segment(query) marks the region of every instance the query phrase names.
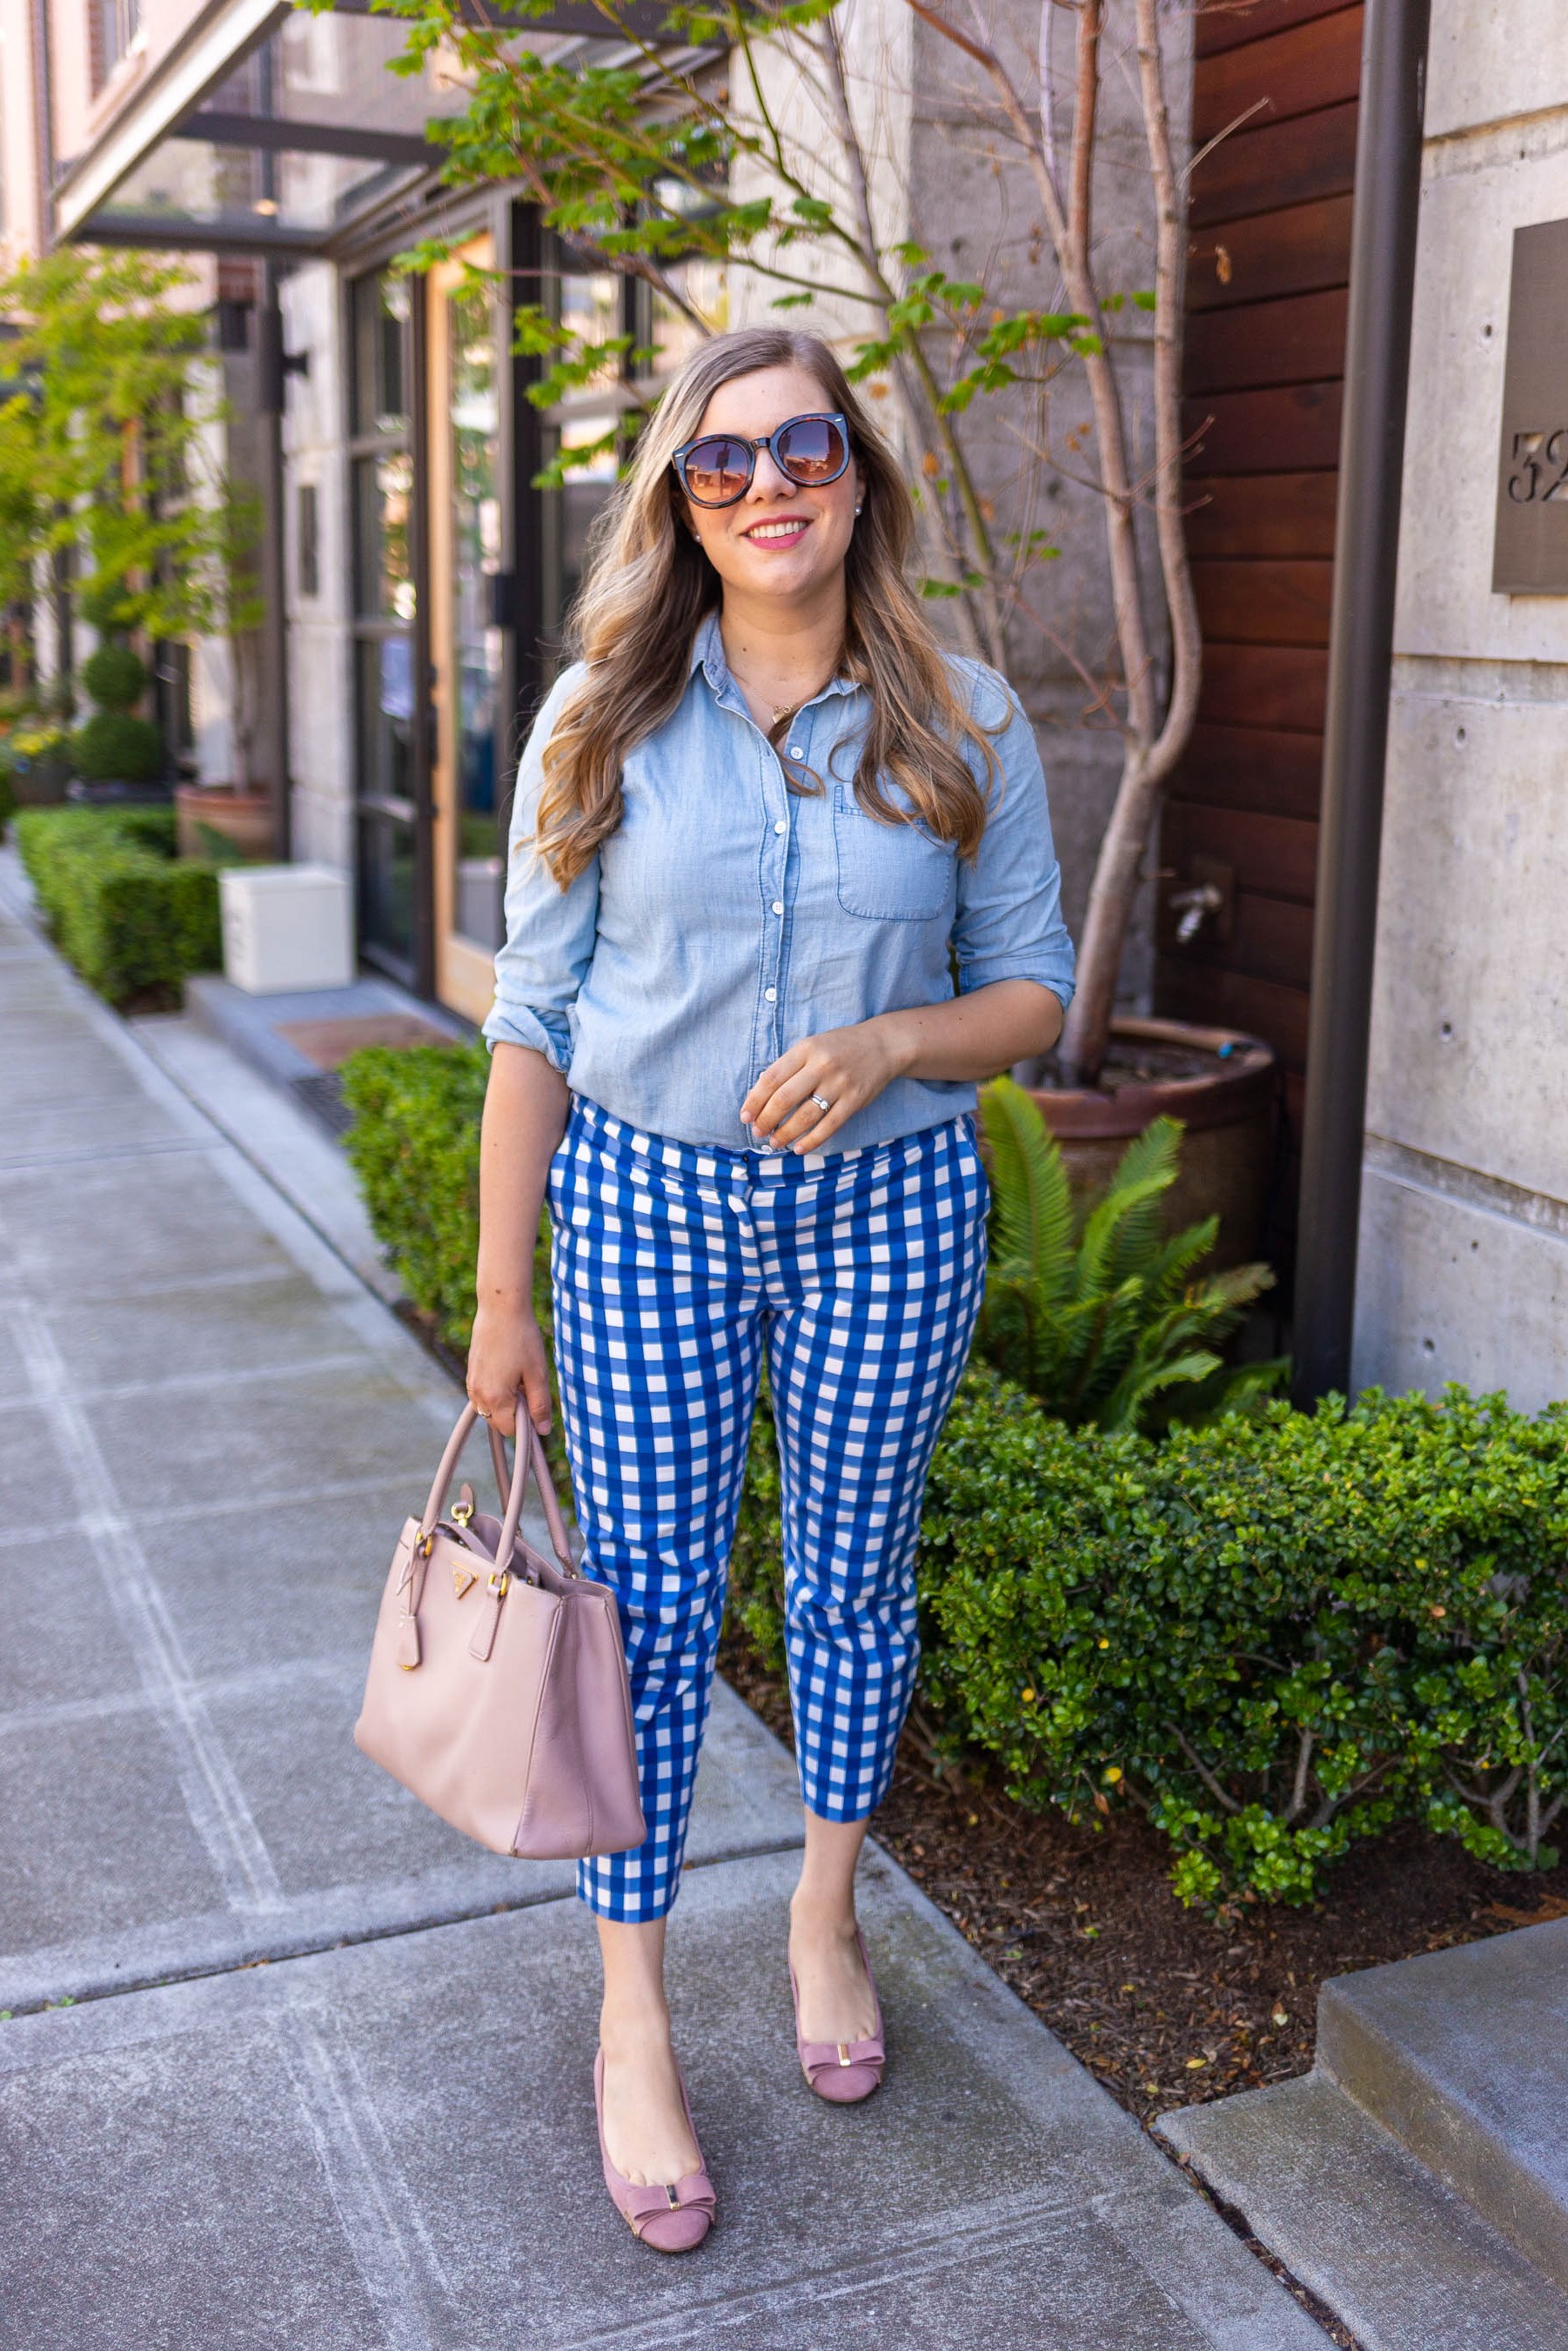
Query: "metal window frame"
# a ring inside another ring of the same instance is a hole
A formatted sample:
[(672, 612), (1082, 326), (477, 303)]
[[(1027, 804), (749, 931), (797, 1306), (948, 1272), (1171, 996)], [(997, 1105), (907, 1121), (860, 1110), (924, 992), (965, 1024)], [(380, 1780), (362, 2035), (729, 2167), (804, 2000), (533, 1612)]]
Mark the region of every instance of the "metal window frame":
[[(352, 811), (356, 897), (361, 885), (363, 834), (367, 822), (397, 822), (409, 828), (413, 866), (412, 953), (405, 958), (359, 934), (360, 957), (425, 998), (433, 995), (434, 973), (430, 708), (429, 704), (428, 540), (423, 444), (428, 426), (423, 379), (425, 360), (424, 284), (419, 277), (409, 280), (410, 314), (403, 340), (405, 426), (400, 434), (361, 431), (355, 415), (360, 353), (355, 315), (356, 288), (383, 274), (389, 256), (369, 256), (340, 282), (341, 331), (346, 357), (340, 389), (350, 616), (349, 629), (354, 768)], [(360, 463), (389, 452), (405, 453), (410, 459), (409, 566), (415, 603), (412, 624), (363, 612), (355, 473)], [(414, 693), (410, 740), (412, 798), (402, 808), (364, 789), (366, 753), (361, 691), (361, 645), (402, 635), (409, 637)]]

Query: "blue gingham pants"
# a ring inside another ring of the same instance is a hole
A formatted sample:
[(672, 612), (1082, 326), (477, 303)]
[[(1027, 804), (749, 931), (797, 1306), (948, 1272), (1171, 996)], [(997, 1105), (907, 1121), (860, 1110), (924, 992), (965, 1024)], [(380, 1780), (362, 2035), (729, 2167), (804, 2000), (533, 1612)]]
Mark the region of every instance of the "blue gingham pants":
[(885, 1794), (918, 1661), (914, 1560), (928, 1463), (968, 1350), (984, 1280), (987, 1186), (969, 1117), (848, 1154), (782, 1155), (700, 1147), (638, 1132), (579, 1097), (550, 1174), (556, 1362), (587, 1571), (616, 1590), (626, 1643), (648, 1834), (639, 1849), (580, 1864), (579, 1893), (599, 1916), (634, 1922), (664, 1917), (677, 1893), (695, 1773), (707, 1711), (745, 1460), (765, 1345), (779, 1447), (789, 1667), (803, 1802), (821, 1819), (866, 1819)]

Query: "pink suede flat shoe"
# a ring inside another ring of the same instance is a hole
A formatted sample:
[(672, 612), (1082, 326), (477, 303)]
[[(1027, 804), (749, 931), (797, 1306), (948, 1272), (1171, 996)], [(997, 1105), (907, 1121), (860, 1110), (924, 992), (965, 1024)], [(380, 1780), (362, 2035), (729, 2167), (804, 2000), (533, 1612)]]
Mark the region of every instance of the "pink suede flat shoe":
[(859, 2103), (880, 2086), (885, 2064), (883, 2024), (876, 1987), (863, 1938), (857, 1928), (856, 1938), (872, 1993), (876, 2020), (873, 2034), (851, 2043), (822, 2043), (808, 2042), (800, 2034), (799, 1987), (792, 1964), (789, 1970), (795, 2009), (797, 2048), (802, 2072), (810, 2087), (824, 2101), (836, 2104)]
[[(604, 2180), (612, 2201), (641, 2241), (664, 2253), (682, 2253), (697, 2248), (712, 2228), (716, 2204), (715, 2190), (699, 2157), (698, 2168), (672, 2185), (638, 2185), (625, 2179), (612, 2165), (606, 2147), (603, 2116), (604, 2059), (602, 2050), (596, 2053), (594, 2074), (595, 2102)], [(695, 2135), (683, 2079), (681, 2092), (688, 2125)]]

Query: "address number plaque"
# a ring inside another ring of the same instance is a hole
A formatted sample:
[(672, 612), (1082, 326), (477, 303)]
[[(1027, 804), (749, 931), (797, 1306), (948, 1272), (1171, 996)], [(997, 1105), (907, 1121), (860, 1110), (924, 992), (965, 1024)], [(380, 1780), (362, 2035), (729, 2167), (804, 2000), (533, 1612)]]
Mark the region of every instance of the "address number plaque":
[(1520, 594), (1568, 593), (1568, 220), (1521, 226), (1514, 234), (1505, 372), (1492, 587), (1494, 591)]

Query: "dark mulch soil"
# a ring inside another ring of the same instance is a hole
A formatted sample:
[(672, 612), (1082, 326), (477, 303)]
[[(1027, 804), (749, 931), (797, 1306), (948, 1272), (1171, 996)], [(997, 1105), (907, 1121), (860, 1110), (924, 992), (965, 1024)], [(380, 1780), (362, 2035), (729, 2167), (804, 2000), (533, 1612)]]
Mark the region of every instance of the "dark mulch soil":
[[(955, 1780), (933, 1776), (913, 1727), (904, 1740), (890, 1796), (873, 1824), (876, 1836), (984, 1958), (1123, 2105), (1146, 2125), (1162, 2113), (1301, 2074), (1312, 2067), (1317, 1992), (1323, 1979), (1568, 1914), (1568, 1864), (1532, 1877), (1504, 1876), (1472, 1860), (1454, 1843), (1406, 1824), (1358, 1847), (1329, 1875), (1322, 1901), (1307, 1909), (1248, 1905), (1218, 1920), (1182, 1907), (1169, 1889), (1170, 1847), (1136, 1815), (1117, 1813), (1093, 1828), (1071, 1826), (1061, 1814), (1024, 1813), (983, 1770)], [(792, 1738), (787, 1691), (738, 1640), (727, 1636), (721, 1655), (725, 1674), (787, 1743)], [(1288, 2280), (1335, 2343), (1354, 2348), (1353, 2338)]]
[[(932, 1775), (913, 1729), (904, 1737), (891, 1793), (873, 1833), (994, 1969), (1138, 2119), (1300, 2074), (1312, 2064), (1316, 1997), (1322, 1979), (1568, 1914), (1568, 1864), (1535, 1876), (1505, 1876), (1474, 1861), (1454, 1843), (1407, 1824), (1359, 1846), (1328, 1876), (1324, 1897), (1312, 1908), (1247, 1905), (1216, 1920), (1180, 1905), (1169, 1889), (1170, 1846), (1134, 1814), (1117, 1813), (1092, 1828), (1021, 1810), (980, 1770), (956, 1782)], [(731, 1638), (722, 1658), (727, 1675), (786, 1741), (791, 1734), (786, 1692)]]

